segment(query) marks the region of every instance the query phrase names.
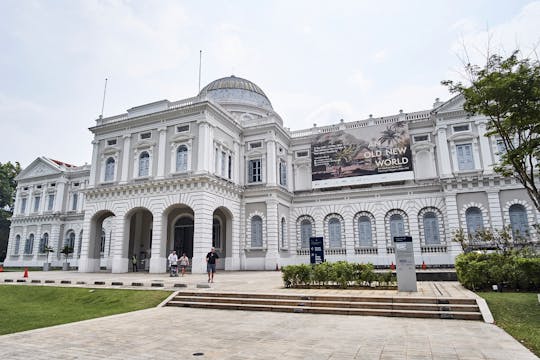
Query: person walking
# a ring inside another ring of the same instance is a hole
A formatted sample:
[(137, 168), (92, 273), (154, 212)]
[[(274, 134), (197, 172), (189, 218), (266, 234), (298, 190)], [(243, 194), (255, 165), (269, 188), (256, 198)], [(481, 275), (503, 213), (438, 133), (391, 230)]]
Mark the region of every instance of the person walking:
[(178, 258), (175, 250), (172, 250), (172, 251), (168, 258), (170, 269), (170, 277), (177, 276), (178, 276)]
[(184, 276), (186, 269), (189, 265), (189, 259), (186, 255), (186, 253), (183, 253), (179, 260), (179, 264), (181, 269), (182, 276)]
[(207, 269), (208, 277), (208, 281), (209, 283), (213, 283), (214, 275), (216, 271), (216, 265), (219, 258), (219, 255), (215, 252), (215, 248), (211, 246), (211, 251), (206, 255)]
[(135, 254), (134, 253), (131, 260), (132, 262), (132, 268), (133, 272), (137, 272), (138, 271), (137, 266), (137, 258)]

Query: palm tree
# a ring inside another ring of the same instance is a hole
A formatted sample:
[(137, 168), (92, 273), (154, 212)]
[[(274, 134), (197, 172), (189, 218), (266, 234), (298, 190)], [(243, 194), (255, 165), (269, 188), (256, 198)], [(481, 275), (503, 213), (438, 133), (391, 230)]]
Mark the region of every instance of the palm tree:
[(378, 141), (382, 145), (383, 145), (388, 142), (388, 145), (392, 145), (392, 144), (397, 142), (399, 138), (399, 134), (397, 132), (392, 126), (385, 128), (387, 129), (383, 131), (381, 136)]

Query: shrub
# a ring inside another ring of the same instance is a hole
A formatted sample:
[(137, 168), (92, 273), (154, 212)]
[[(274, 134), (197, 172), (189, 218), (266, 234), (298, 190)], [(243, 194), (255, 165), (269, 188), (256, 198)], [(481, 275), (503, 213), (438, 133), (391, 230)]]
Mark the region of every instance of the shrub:
[(313, 266), (313, 281), (319, 285), (325, 285), (334, 280), (336, 276), (335, 273), (334, 268), (330, 262), (323, 262), (323, 263)]

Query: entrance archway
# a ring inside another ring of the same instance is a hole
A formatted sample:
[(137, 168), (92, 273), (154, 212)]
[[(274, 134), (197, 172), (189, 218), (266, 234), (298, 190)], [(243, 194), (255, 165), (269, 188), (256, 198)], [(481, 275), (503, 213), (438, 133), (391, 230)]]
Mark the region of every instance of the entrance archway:
[[(89, 234), (86, 255), (83, 250), (79, 264), (79, 271), (84, 272), (99, 272), (101, 265), (102, 250), (101, 246), (102, 242), (101, 240), (104, 227), (104, 222), (112, 222), (116, 214), (108, 210), (102, 210), (95, 213), (90, 220), (90, 230)], [(84, 233), (83, 238), (84, 240)]]
[(178, 218), (174, 225), (174, 239), (173, 248), (177, 253), (179, 257), (184, 253), (186, 253), (187, 257), (191, 259), (193, 258), (193, 242), (194, 226), (194, 222), (192, 217), (186, 215)]
[(231, 247), (232, 235), (232, 215), (229, 210), (223, 207), (219, 207), (213, 212), (212, 237), (212, 245), (216, 250), (220, 258), (218, 262), (217, 269), (226, 269), (226, 257), (230, 258), (232, 255)]
[(147, 208), (136, 208), (127, 213), (126, 218), (126, 226), (128, 226), (129, 232), (129, 242), (126, 255), (130, 260), (129, 271), (134, 271), (131, 261), (132, 257), (136, 255), (137, 261), (137, 271), (148, 271), (150, 262), (152, 242), (153, 222), (153, 215)]

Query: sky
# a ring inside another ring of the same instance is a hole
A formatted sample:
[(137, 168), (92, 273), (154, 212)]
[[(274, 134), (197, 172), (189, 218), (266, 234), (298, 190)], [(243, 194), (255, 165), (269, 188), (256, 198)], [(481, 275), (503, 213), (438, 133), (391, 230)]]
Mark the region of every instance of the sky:
[(251, 80), (264, 91), (286, 126), (293, 130), (367, 118), (371, 114), (376, 117), (431, 109), (436, 97), (447, 101), (452, 95), (439, 83), (443, 80), (463, 80), (463, 60), (466, 54), (472, 63), (483, 64), (487, 51), (507, 55), (517, 48), (527, 57), (536, 57), (540, 50), (540, 1), (472, 0), (432, 1), (258, 0), (143, 1), (61, 0), (38, 1), (2, 0), (0, 6), (0, 162), (19, 161), (24, 168), (40, 155), (77, 165), (91, 162), (92, 135), (89, 129), (101, 113), (105, 79), (108, 78), (104, 116), (121, 114), (132, 107), (164, 99), (175, 101), (197, 95), (199, 87), (199, 52), (202, 51), (201, 87), (218, 78), (233, 75)]

